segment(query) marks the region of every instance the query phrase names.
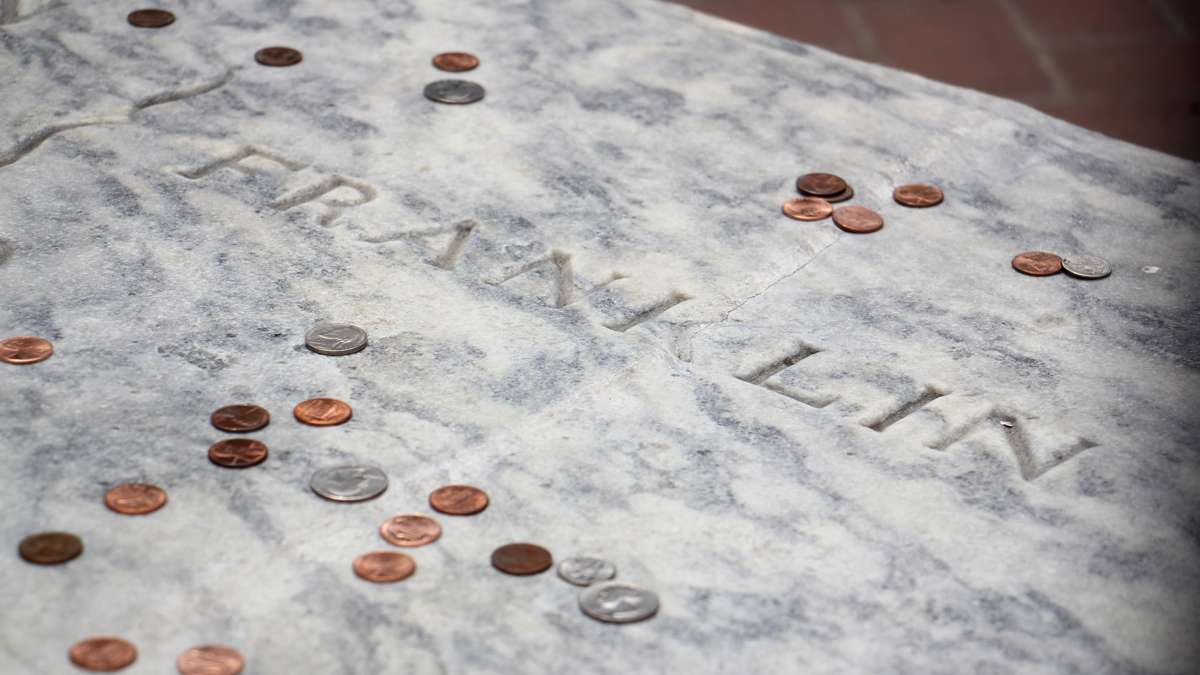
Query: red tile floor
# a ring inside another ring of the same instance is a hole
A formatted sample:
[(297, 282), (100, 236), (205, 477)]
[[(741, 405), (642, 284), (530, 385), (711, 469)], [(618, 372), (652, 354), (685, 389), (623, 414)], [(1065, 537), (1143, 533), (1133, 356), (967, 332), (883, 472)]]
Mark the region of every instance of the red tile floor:
[(1048, 113), (1105, 134), (1194, 160), (1200, 160), (1200, 0), (674, 0), (702, 11), (854, 57), (916, 72), (924, 76), (1019, 100)]

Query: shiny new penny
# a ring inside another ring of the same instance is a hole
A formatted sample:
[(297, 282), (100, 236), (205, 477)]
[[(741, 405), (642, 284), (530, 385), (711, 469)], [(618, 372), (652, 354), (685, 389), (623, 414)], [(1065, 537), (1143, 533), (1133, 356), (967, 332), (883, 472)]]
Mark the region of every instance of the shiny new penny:
[(384, 522), (380, 528), (382, 538), (393, 545), (405, 547), (416, 547), (429, 544), (440, 538), (442, 530), (439, 524), (431, 518), (425, 516), (410, 514), (396, 516)]
[(330, 426), (342, 424), (349, 420), (352, 415), (352, 410), (349, 405), (339, 400), (330, 398), (315, 398), (298, 403), (294, 409), (294, 417), (302, 423), (314, 426)]
[(19, 554), (23, 559), (29, 562), (42, 565), (52, 565), (64, 563), (77, 557), (82, 553), (83, 543), (78, 536), (63, 532), (46, 532), (29, 536), (21, 541), (18, 548)]
[(72, 646), (69, 652), (69, 657), (72, 663), (86, 670), (96, 672), (113, 672), (124, 668), (132, 664), (137, 659), (137, 649), (130, 643), (120, 638), (104, 636), (89, 638), (79, 642)]
[(296, 65), (302, 61), (302, 55), (300, 51), (292, 48), (281, 46), (273, 46), (258, 50), (255, 54), (255, 60), (262, 65), (274, 67), (284, 67)]
[(175, 20), (175, 16), (171, 12), (160, 9), (142, 9), (131, 12), (127, 17), (128, 22), (135, 27), (150, 28), (161, 28), (172, 24)]
[(1047, 276), (1056, 274), (1061, 271), (1063, 267), (1062, 260), (1059, 256), (1052, 253), (1040, 251), (1030, 251), (1015, 256), (1012, 261), (1012, 266), (1018, 271), (1028, 275), (1037, 276)]
[(415, 571), (415, 561), (404, 553), (385, 551), (375, 551), (360, 556), (353, 562), (353, 569), (356, 575), (365, 580), (378, 583), (384, 583), (400, 581), (412, 575)]
[(464, 72), (472, 70), (479, 66), (480, 61), (477, 57), (469, 53), (459, 52), (448, 52), (439, 54), (434, 57), (432, 62), (435, 67), (441, 70), (449, 72)]
[(234, 649), (223, 645), (202, 645), (187, 650), (178, 657), (176, 664), (180, 675), (238, 675), (244, 671), (244, 660), (240, 653)]
[(497, 569), (508, 574), (517, 575), (530, 575), (540, 573), (550, 568), (553, 562), (550, 552), (539, 546), (527, 543), (514, 543), (496, 548), (491, 557), (491, 563)]
[(17, 336), (0, 340), (0, 360), (10, 364), (23, 365), (38, 363), (47, 359), (53, 354), (53, 347), (50, 342), (42, 338), (31, 336)]
[(142, 515), (151, 513), (162, 507), (167, 501), (167, 495), (165, 491), (155, 485), (136, 483), (129, 483), (115, 486), (106, 493), (104, 500), (107, 507), (118, 513), (128, 515)]
[(482, 511), (489, 505), (489, 498), (485, 492), (475, 487), (464, 485), (448, 485), (439, 488), (430, 494), (429, 502), (432, 507), (439, 512), (451, 515), (473, 515)]
[(256, 465), (264, 461), (268, 455), (268, 449), (266, 445), (254, 439), (237, 438), (220, 441), (210, 447), (208, 454), (210, 461), (217, 465), (229, 468), (244, 468)]
[(211, 422), (214, 427), (223, 431), (241, 433), (256, 431), (266, 426), (270, 420), (270, 415), (268, 411), (260, 406), (249, 404), (223, 406), (211, 414)]
[(837, 195), (847, 189), (848, 185), (843, 179), (835, 175), (826, 173), (811, 173), (800, 177), (797, 181), (797, 190), (812, 196), (828, 196)]
[(829, 202), (819, 197), (803, 197), (790, 200), (784, 203), (782, 210), (785, 215), (793, 219), (803, 221), (817, 221), (828, 217), (833, 213), (833, 208)]
[(874, 211), (860, 206), (845, 206), (834, 209), (833, 218), (836, 225), (845, 231), (853, 233), (869, 233), (877, 231), (883, 227), (884, 222), (881, 216)]
[(943, 192), (935, 186), (924, 184), (908, 184), (896, 188), (893, 194), (894, 200), (901, 205), (917, 208), (924, 208), (934, 206), (941, 203), (944, 198)]

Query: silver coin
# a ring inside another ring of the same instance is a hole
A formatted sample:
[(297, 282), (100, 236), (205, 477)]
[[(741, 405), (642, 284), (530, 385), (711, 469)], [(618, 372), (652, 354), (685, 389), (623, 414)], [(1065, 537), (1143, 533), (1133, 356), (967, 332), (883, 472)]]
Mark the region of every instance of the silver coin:
[(647, 589), (621, 582), (605, 582), (588, 587), (581, 591), (579, 599), (580, 608), (588, 616), (601, 621), (612, 623), (628, 623), (643, 620), (653, 616), (659, 609), (659, 600), (657, 594)]
[(387, 475), (380, 469), (364, 465), (344, 465), (322, 468), (314, 473), (310, 482), (311, 489), (320, 496), (333, 501), (346, 502), (355, 502), (371, 499), (383, 493), (388, 487)]
[(1086, 255), (1072, 255), (1062, 257), (1062, 266), (1065, 271), (1073, 276), (1085, 279), (1099, 279), (1111, 275), (1111, 267), (1107, 261), (1099, 257)]
[(320, 354), (334, 356), (341, 356), (355, 353), (364, 349), (367, 344), (367, 335), (366, 331), (356, 326), (348, 324), (319, 324), (309, 331), (305, 337), (306, 346), (311, 350)]
[(589, 586), (597, 582), (611, 579), (616, 576), (616, 568), (612, 563), (600, 559), (588, 557), (571, 557), (561, 561), (558, 566), (558, 574), (563, 580), (578, 586)]
[(424, 90), (424, 94), (428, 99), (438, 102), (452, 104), (467, 104), (476, 102), (485, 97), (485, 89), (480, 85), (470, 81), (455, 79), (447, 79), (433, 82), (427, 85)]

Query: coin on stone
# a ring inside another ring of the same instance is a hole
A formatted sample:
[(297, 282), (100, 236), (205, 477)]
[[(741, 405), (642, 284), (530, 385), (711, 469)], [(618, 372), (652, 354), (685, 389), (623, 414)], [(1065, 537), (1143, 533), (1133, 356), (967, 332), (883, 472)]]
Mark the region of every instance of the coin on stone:
[(563, 580), (578, 586), (589, 586), (594, 583), (611, 579), (616, 576), (616, 567), (611, 563), (601, 559), (586, 557), (572, 557), (561, 561), (558, 566), (558, 574)]
[(659, 610), (659, 600), (657, 594), (650, 590), (622, 582), (607, 582), (590, 586), (580, 592), (579, 603), (582, 611), (590, 617), (604, 622), (615, 623), (628, 623), (644, 620), (654, 615)]
[(157, 486), (139, 483), (128, 483), (115, 486), (106, 493), (104, 500), (107, 507), (115, 512), (126, 515), (142, 515), (151, 513), (162, 507), (167, 501), (167, 493)]
[(16, 336), (0, 340), (0, 361), (17, 365), (25, 365), (37, 363), (45, 360), (53, 354), (53, 347), (51, 343), (43, 338), (31, 336)]
[(359, 577), (365, 580), (378, 583), (396, 582), (409, 577), (415, 572), (415, 561), (406, 554), (388, 551), (375, 551), (360, 556), (353, 562), (353, 570)]
[(782, 210), (785, 215), (793, 219), (803, 221), (816, 221), (831, 216), (833, 209), (829, 202), (819, 197), (802, 197), (789, 200), (783, 204)]
[(860, 206), (845, 206), (834, 209), (833, 216), (834, 223), (842, 230), (853, 233), (872, 233), (882, 228), (884, 224), (883, 218), (873, 210)]
[(551, 554), (544, 548), (530, 543), (513, 543), (496, 548), (491, 557), (491, 563), (497, 569), (510, 575), (530, 575), (540, 573), (550, 568), (553, 562)]
[(852, 186), (847, 185), (846, 189), (839, 193), (832, 195), (828, 195), (821, 197), (832, 204), (846, 201), (854, 197), (855, 193)]
[(245, 468), (256, 465), (264, 461), (268, 455), (268, 449), (266, 445), (257, 440), (242, 438), (221, 440), (209, 448), (208, 454), (210, 461), (217, 465), (229, 468)]
[(835, 175), (827, 173), (811, 173), (800, 177), (797, 181), (797, 189), (801, 192), (811, 196), (825, 196), (836, 195), (846, 190), (848, 186), (844, 179)]
[(63, 532), (45, 532), (28, 536), (20, 542), (18, 550), (21, 557), (28, 562), (43, 565), (54, 565), (64, 563), (77, 557), (82, 553), (83, 543), (78, 536)]
[(118, 637), (103, 636), (89, 638), (81, 641), (72, 646), (69, 652), (70, 661), (84, 670), (96, 672), (113, 672), (124, 668), (132, 664), (137, 659), (137, 649), (130, 643)]
[(357, 326), (349, 324), (336, 324), (328, 323), (317, 325), (306, 334), (305, 338), (306, 346), (311, 350), (322, 355), (341, 356), (352, 354), (362, 350), (367, 346), (368, 337), (366, 331)]
[(305, 424), (315, 426), (332, 426), (344, 423), (352, 418), (352, 408), (347, 404), (339, 400), (330, 398), (315, 398), (298, 403), (294, 409), (294, 415), (297, 420)]
[(471, 515), (476, 514), (486, 509), (489, 503), (488, 495), (483, 491), (475, 487), (464, 485), (448, 485), (439, 488), (430, 494), (429, 503), (437, 511), (451, 515)]
[(1072, 276), (1083, 279), (1100, 279), (1111, 275), (1111, 267), (1107, 261), (1100, 257), (1087, 255), (1069, 255), (1062, 258), (1062, 269)]
[(461, 52), (447, 52), (436, 55), (433, 59), (433, 65), (438, 69), (449, 72), (466, 72), (474, 69), (478, 66), (480, 62), (478, 58), (472, 54)]
[(436, 102), (451, 104), (467, 104), (476, 102), (484, 98), (485, 90), (481, 85), (469, 81), (453, 79), (447, 79), (433, 82), (427, 85), (424, 90), (424, 95), (429, 99)]
[(1052, 253), (1040, 251), (1029, 251), (1015, 256), (1012, 261), (1013, 268), (1025, 274), (1035, 276), (1047, 276), (1056, 274), (1063, 269), (1063, 261), (1059, 256)]
[(266, 409), (257, 405), (247, 404), (239, 404), (222, 407), (212, 413), (211, 422), (214, 427), (223, 431), (238, 433), (243, 433), (255, 431), (267, 426), (270, 420), (270, 414)]
[(944, 199), (944, 193), (935, 186), (924, 184), (908, 184), (896, 188), (893, 194), (894, 200), (901, 205), (916, 208), (922, 208), (934, 206), (941, 203)]
[(316, 471), (310, 481), (310, 488), (318, 495), (332, 501), (345, 502), (357, 502), (371, 499), (380, 495), (388, 488), (388, 479), (383, 471), (375, 467), (364, 465), (341, 465), (343, 466), (326, 467)]
[(203, 645), (191, 648), (181, 654), (177, 659), (176, 665), (180, 675), (238, 675), (244, 671), (244, 660), (241, 654), (233, 648), (221, 645)]
[(409, 547), (416, 547), (429, 544), (437, 540), (441, 536), (442, 530), (439, 524), (434, 520), (425, 516), (410, 514), (396, 516), (384, 522), (379, 529), (383, 539), (396, 546)]
[(296, 65), (302, 61), (302, 55), (300, 51), (292, 48), (281, 46), (273, 46), (258, 50), (255, 54), (255, 60), (262, 65), (274, 67), (284, 67)]
[(175, 16), (171, 12), (160, 9), (143, 9), (136, 10), (128, 14), (127, 19), (130, 24), (136, 27), (149, 28), (161, 28), (172, 24), (175, 20)]

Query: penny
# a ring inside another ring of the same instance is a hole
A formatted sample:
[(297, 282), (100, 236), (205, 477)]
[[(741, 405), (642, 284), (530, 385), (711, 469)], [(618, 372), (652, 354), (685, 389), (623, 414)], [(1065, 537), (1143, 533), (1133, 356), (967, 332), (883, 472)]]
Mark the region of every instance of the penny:
[(1052, 253), (1040, 251), (1029, 251), (1015, 256), (1012, 261), (1012, 266), (1018, 271), (1028, 275), (1037, 276), (1047, 276), (1056, 274), (1063, 269), (1063, 261), (1059, 256)]
[(45, 360), (53, 354), (53, 347), (50, 342), (42, 338), (31, 336), (16, 336), (0, 340), (0, 360), (10, 364), (25, 365), (37, 363)]
[(270, 414), (266, 409), (256, 405), (248, 404), (223, 406), (211, 414), (211, 422), (214, 427), (223, 431), (238, 433), (243, 433), (255, 431), (267, 426), (270, 420)]
[(551, 567), (553, 561), (550, 552), (539, 546), (527, 543), (513, 543), (496, 548), (491, 557), (491, 563), (497, 569), (510, 575), (530, 575), (540, 573)]
[(917, 208), (931, 207), (941, 203), (944, 198), (943, 192), (935, 186), (924, 184), (908, 184), (896, 188), (893, 194), (894, 200), (901, 205)]
[(313, 475), (310, 481), (310, 488), (318, 495), (332, 501), (345, 502), (357, 502), (371, 499), (380, 495), (388, 488), (388, 479), (383, 471), (375, 467), (363, 465), (343, 465), (319, 469)]
[(365, 580), (378, 583), (396, 582), (409, 577), (415, 572), (415, 561), (407, 555), (399, 552), (381, 551), (375, 551), (360, 556), (353, 562), (353, 569), (356, 575)]
[(298, 403), (294, 409), (294, 417), (302, 423), (314, 426), (332, 426), (344, 423), (352, 417), (352, 410), (349, 405), (339, 400), (330, 398), (315, 398)]
[(439, 512), (451, 515), (472, 515), (480, 512), (487, 508), (489, 501), (488, 495), (483, 491), (475, 487), (464, 485), (449, 485), (438, 488), (429, 495), (429, 504)]
[(441, 70), (449, 72), (463, 72), (475, 69), (480, 63), (478, 58), (472, 54), (461, 52), (449, 52), (439, 54), (434, 57), (432, 62), (435, 67)]
[(268, 455), (268, 449), (266, 445), (257, 440), (242, 438), (221, 440), (209, 448), (208, 457), (215, 464), (229, 468), (245, 468), (256, 465), (264, 461)]
[(172, 24), (175, 20), (174, 14), (168, 11), (160, 9), (143, 9), (136, 10), (128, 14), (127, 19), (130, 24), (136, 27), (147, 28), (161, 28)]
[(409, 547), (416, 547), (429, 544), (437, 540), (441, 536), (442, 530), (439, 524), (434, 520), (425, 516), (409, 514), (396, 516), (384, 522), (379, 529), (383, 539), (396, 546)]
[(104, 500), (107, 507), (115, 512), (126, 515), (142, 515), (151, 513), (162, 507), (167, 501), (167, 495), (165, 491), (155, 485), (136, 483), (129, 483), (115, 486), (106, 493)]
[(1062, 257), (1062, 269), (1072, 276), (1083, 279), (1100, 279), (1111, 275), (1111, 267), (1107, 261), (1100, 257), (1087, 255), (1071, 255)]
[(611, 579), (616, 576), (616, 567), (611, 563), (601, 559), (586, 557), (572, 557), (561, 561), (557, 568), (559, 577), (572, 584), (579, 586), (588, 586), (594, 583)]
[(877, 231), (883, 227), (884, 222), (881, 216), (876, 212), (861, 206), (845, 206), (834, 209), (833, 218), (836, 225), (845, 231), (853, 233), (869, 233)]
[(811, 196), (825, 196), (836, 195), (846, 190), (848, 186), (844, 180), (836, 175), (825, 173), (811, 173), (800, 177), (797, 181), (797, 190)]
[[(831, 204), (847, 201), (855, 195), (855, 193), (852, 187), (848, 185), (844, 191), (833, 195), (828, 195), (821, 197)], [(809, 197), (813, 195), (805, 195)]]
[(104, 636), (89, 638), (81, 641), (72, 646), (69, 652), (69, 659), (76, 665), (86, 670), (96, 672), (111, 672), (120, 670), (132, 664), (137, 659), (137, 649), (130, 643), (120, 638)]
[(342, 356), (355, 353), (365, 348), (367, 344), (367, 332), (361, 328), (350, 324), (319, 324), (309, 331), (305, 337), (306, 346), (312, 351), (320, 354), (332, 356)]
[(657, 594), (650, 590), (622, 582), (607, 582), (588, 587), (580, 593), (579, 604), (582, 611), (591, 618), (610, 623), (628, 623), (644, 620), (654, 615), (659, 610), (659, 600)]
[(833, 209), (829, 202), (819, 197), (802, 197), (790, 200), (784, 203), (782, 210), (785, 215), (793, 219), (803, 221), (816, 221), (831, 216)]
[(262, 65), (274, 67), (286, 67), (296, 65), (302, 61), (302, 55), (300, 51), (292, 48), (281, 46), (273, 46), (258, 50), (255, 54), (255, 60)]
[(28, 562), (43, 565), (52, 565), (64, 563), (77, 557), (82, 553), (83, 543), (78, 536), (63, 532), (45, 532), (28, 536), (20, 542), (18, 550), (21, 557)]
[(453, 79), (447, 79), (433, 82), (427, 85), (424, 90), (424, 95), (429, 99), (436, 102), (451, 104), (468, 104), (476, 102), (484, 98), (485, 90), (481, 85), (469, 81)]
[(234, 649), (223, 645), (203, 645), (188, 649), (177, 658), (176, 665), (180, 675), (238, 675), (244, 671), (244, 660), (240, 653)]

